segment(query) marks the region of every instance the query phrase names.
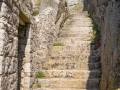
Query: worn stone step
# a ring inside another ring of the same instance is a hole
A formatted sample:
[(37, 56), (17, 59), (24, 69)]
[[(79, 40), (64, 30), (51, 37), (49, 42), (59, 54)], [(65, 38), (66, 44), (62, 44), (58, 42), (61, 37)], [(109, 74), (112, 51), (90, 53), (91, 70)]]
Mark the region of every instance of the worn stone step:
[(32, 90), (100, 90), (98, 88), (96, 89), (83, 89), (71, 88), (67, 87), (69, 88), (47, 88), (41, 87), (43, 88), (36, 88)]
[(56, 78), (51, 78), (47, 79), (38, 79), (38, 83), (41, 84), (42, 87), (53, 88), (70, 88), (85, 89), (92, 89), (100, 87), (99, 86), (100, 79), (70, 79)]
[(64, 26), (67, 25), (92, 25), (91, 21), (87, 20), (78, 20), (76, 21), (72, 20), (70, 21), (71, 20), (67, 21), (64, 25)]
[(58, 56), (54, 57), (52, 56), (47, 57), (50, 59), (48, 61), (46, 60), (42, 62), (54, 61), (55, 63), (60, 62), (68, 62), (73, 63), (71, 62), (76, 63), (81, 62), (79, 63), (85, 62), (83, 63), (87, 62), (85, 63), (91, 63), (100, 62), (100, 57), (92, 56), (83, 56), (77, 55), (79, 56)]
[(64, 23), (64, 27), (65, 25), (69, 25), (82, 24), (91, 24), (93, 23), (89, 20), (68, 20)]
[(50, 56), (54, 56), (52, 57), (61, 56), (63, 57), (68, 56), (78, 56), (78, 55), (82, 57), (85, 56), (83, 57), (88, 56), (90, 56), (90, 51), (85, 50), (87, 51), (83, 50), (79, 51), (73, 50), (75, 51), (71, 50), (66, 50), (68, 51), (54, 51), (48, 55)]
[(86, 19), (90, 20), (90, 18), (85, 15), (86, 16), (82, 15), (73, 15), (73, 17), (69, 19), (72, 19), (70, 20), (74, 19), (81, 20), (79, 19), (85, 20)]
[(64, 32), (60, 32), (62, 33), (59, 33), (59, 37), (62, 38), (69, 38), (67, 37), (71, 38), (70, 37), (74, 38), (75, 36), (75, 38), (78, 37), (82, 42), (83, 38), (85, 40), (89, 40), (93, 35), (88, 33), (84, 33), (84, 31), (82, 35), (80, 32), (80, 35), (78, 31), (78, 33)]
[[(88, 35), (91, 34), (92, 30), (88, 29), (85, 30), (84, 29), (80, 29), (80, 30), (70, 30), (70, 29), (62, 29), (62, 30), (60, 30), (60, 33), (63, 33), (63, 34), (66, 33), (66, 34), (80, 34), (85, 36), (87, 33)], [(81, 32), (83, 32), (81, 33)], [(84, 35), (85, 34), (85, 35)]]
[(63, 37), (61, 36), (58, 38), (59, 42), (64, 42), (68, 43), (66, 42), (71, 43), (82, 43), (84, 40), (86, 42), (87, 40), (89, 44), (91, 41), (89, 41), (89, 36), (86, 37), (85, 35), (85, 37), (81, 36), (77, 37), (73, 36), (65, 37), (67, 36)]
[(84, 47), (87, 46), (87, 47), (90, 46), (90, 42), (92, 41), (84, 40), (82, 38), (76, 37), (77, 38), (73, 37), (60, 37), (59, 36), (58, 41), (65, 44), (65, 46), (72, 45), (70, 46), (75, 45), (79, 46), (76, 44), (83, 45)]
[(82, 32), (86, 31), (87, 32), (92, 31), (92, 27), (87, 27), (89, 26), (85, 27), (66, 27), (68, 28), (64, 27), (63, 26), (62, 30), (72, 31), (77, 32), (78, 31)]
[(90, 28), (88, 27), (93, 25), (91, 24), (86, 24), (83, 23), (79, 24), (74, 24), (68, 25), (68, 24), (63, 27), (71, 27), (69, 28), (74, 27), (86, 27)]
[(72, 55), (77, 56), (79, 55), (80, 56), (90, 56), (91, 52), (90, 54), (90, 47), (89, 46), (87, 47), (83, 46), (85, 47), (80, 46), (76, 47), (78, 46), (53, 46), (52, 52), (48, 55), (50, 56), (54, 56), (52, 57), (59, 56), (74, 56)]
[(82, 62), (84, 63), (78, 62), (79, 63), (71, 62), (67, 62), (63, 61), (65, 62), (59, 61), (57, 62), (53, 61), (49, 61), (43, 64), (43, 66), (45, 66), (46, 68), (46, 66), (51, 70), (99, 70), (101, 67), (101, 63), (97, 62), (98, 63), (86, 63)]
[(86, 43), (82, 43), (80, 44), (79, 42), (79, 45), (74, 45), (76, 43), (73, 43), (73, 45), (68, 45), (66, 44), (68, 43), (64, 44), (66, 46), (53, 46), (52, 51), (59, 51), (57, 52), (65, 51), (69, 51), (67, 52), (71, 51), (75, 51), (78, 52), (76, 51), (80, 52), (78, 51), (82, 52), (87, 51), (85, 52), (90, 51), (90, 47), (91, 48), (89, 44), (87, 44), (87, 41)]
[(91, 79), (100, 78), (101, 74), (101, 71), (97, 70), (90, 70), (92, 71), (84, 70), (42, 70), (43, 73), (44, 71), (45, 76), (51, 78), (69, 78), (82, 79)]

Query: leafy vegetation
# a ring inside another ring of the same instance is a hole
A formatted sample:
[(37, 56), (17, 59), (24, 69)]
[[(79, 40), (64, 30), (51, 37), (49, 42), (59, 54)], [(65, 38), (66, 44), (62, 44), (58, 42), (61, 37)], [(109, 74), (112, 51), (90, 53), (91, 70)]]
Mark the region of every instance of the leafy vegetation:
[(39, 14), (39, 10), (34, 10), (33, 13), (34, 16), (37, 16)]
[(87, 17), (91, 18), (90, 14), (88, 14)]
[(59, 42), (56, 43), (55, 42), (53, 46), (64, 46), (64, 44)]
[(72, 14), (68, 16), (68, 19), (72, 19), (74, 16), (74, 14)]
[(34, 83), (33, 88), (41, 88), (41, 84), (35, 84)]
[(43, 69), (48, 70), (48, 67), (43, 67)]
[(92, 31), (93, 35), (94, 36), (88, 37), (88, 41), (91, 41), (90, 45), (94, 45), (95, 43), (99, 43), (100, 39), (100, 31), (97, 24), (93, 22), (93, 25), (92, 26), (88, 26), (92, 28), (93, 32)]
[(45, 74), (43, 72), (39, 72), (36, 74), (36, 78), (41, 78), (45, 77)]
[(39, 14), (39, 10), (41, 5), (41, 0), (37, 0), (35, 4), (35, 10), (33, 11), (33, 15), (36, 16)]

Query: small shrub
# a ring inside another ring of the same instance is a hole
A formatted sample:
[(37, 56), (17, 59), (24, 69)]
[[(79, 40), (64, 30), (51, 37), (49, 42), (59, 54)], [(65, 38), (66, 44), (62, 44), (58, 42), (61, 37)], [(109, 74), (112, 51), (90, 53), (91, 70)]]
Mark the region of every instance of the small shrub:
[(36, 16), (39, 14), (39, 10), (35, 10), (34, 12), (33, 10), (33, 15)]
[(54, 46), (64, 46), (64, 44), (59, 42), (58, 43), (54, 43), (53, 47)]
[(48, 70), (48, 67), (43, 67), (43, 69)]
[(34, 83), (33, 88), (41, 88), (41, 84), (35, 84)]
[(36, 74), (36, 78), (41, 78), (45, 77), (44, 73), (43, 72), (39, 72)]
[(72, 19), (74, 16), (74, 14), (72, 14), (68, 16), (68, 19)]
[(88, 15), (85, 16), (91, 18), (90, 14), (89, 13)]
[(41, 84), (37, 84), (36, 86), (37, 88), (41, 88)]

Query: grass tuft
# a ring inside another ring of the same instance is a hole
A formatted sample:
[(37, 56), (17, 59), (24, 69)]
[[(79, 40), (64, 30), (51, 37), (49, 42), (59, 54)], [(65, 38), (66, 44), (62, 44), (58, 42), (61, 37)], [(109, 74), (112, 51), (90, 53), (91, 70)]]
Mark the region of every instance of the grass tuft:
[(41, 78), (45, 77), (45, 74), (43, 72), (39, 72), (36, 74), (36, 78)]
[(41, 88), (41, 84), (35, 84), (34, 83), (33, 88)]
[(64, 46), (64, 44), (59, 42), (56, 43), (55, 42), (53, 46)]

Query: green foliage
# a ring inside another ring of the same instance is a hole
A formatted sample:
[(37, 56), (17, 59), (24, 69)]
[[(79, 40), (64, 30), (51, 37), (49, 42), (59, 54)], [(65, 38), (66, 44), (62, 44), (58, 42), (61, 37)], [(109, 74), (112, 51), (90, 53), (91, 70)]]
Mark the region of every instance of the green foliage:
[(45, 70), (48, 70), (48, 67), (41, 67)]
[(36, 86), (37, 88), (41, 88), (41, 84), (37, 84)]
[(36, 74), (36, 78), (41, 78), (45, 77), (44, 73), (43, 72), (39, 72)]
[(34, 83), (33, 88), (41, 88), (41, 84), (35, 84)]
[(36, 16), (39, 14), (39, 10), (35, 10), (34, 12), (33, 10), (33, 15)]
[(39, 14), (39, 10), (41, 5), (41, 0), (37, 0), (35, 4), (35, 10), (33, 12), (34, 17), (35, 16)]
[(68, 19), (72, 19), (74, 16), (74, 14), (72, 14), (68, 16)]
[(55, 42), (53, 46), (64, 46), (64, 44), (59, 42), (56, 43)]
[(92, 24), (94, 25), (88, 27), (92, 27), (93, 32), (93, 36), (91, 38), (90, 36), (88, 40), (91, 41), (97, 40), (98, 42), (100, 39), (100, 30), (98, 29), (98, 25), (94, 23)]
[(87, 17), (91, 18), (90, 14), (88, 14)]
[(41, 0), (37, 0), (36, 5), (40, 7), (41, 5)]
[(48, 70), (48, 67), (44, 67), (45, 70)]

